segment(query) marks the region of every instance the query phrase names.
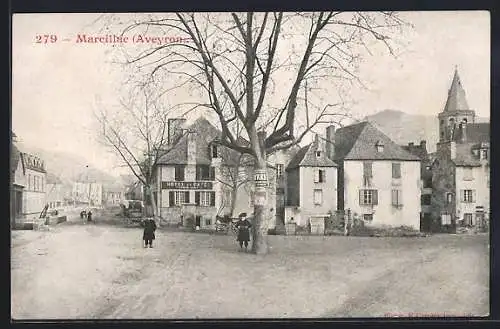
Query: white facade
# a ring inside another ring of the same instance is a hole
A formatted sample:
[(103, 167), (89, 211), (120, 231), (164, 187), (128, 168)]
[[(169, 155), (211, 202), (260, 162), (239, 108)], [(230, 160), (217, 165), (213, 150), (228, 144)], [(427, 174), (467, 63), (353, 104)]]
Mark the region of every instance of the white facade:
[(101, 206), (102, 202), (103, 188), (101, 183), (91, 182), (76, 182), (73, 184), (72, 195), (75, 201), (85, 203), (90, 203), (95, 206)]
[(456, 191), (455, 195), (456, 201), (456, 212), (457, 220), (462, 221), (471, 221), (470, 225), (476, 225), (476, 211), (482, 210), (486, 215), (489, 213), (490, 205), (489, 169), (490, 168), (484, 165), (480, 167), (464, 167), (458, 166), (455, 168), (456, 172), (455, 178), (456, 182)]
[[(392, 161), (386, 160), (372, 161), (372, 175), (370, 187), (365, 186), (363, 174), (363, 161), (357, 160), (346, 160), (344, 163), (344, 209), (350, 209), (353, 214), (365, 219), (365, 224), (373, 226), (410, 226), (419, 231), (420, 225), (421, 197), (421, 182), (420, 175), (421, 165), (420, 161)], [(377, 190), (378, 203), (374, 205), (362, 205), (366, 200), (360, 201), (360, 190)], [(400, 163), (401, 173), (400, 178), (392, 178), (392, 163)]]

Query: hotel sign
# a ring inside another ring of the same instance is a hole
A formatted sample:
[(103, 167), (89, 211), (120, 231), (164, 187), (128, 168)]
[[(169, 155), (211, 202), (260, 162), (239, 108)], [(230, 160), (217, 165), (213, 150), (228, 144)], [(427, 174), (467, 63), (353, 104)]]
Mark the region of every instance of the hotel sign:
[(205, 190), (214, 188), (213, 187), (212, 181), (187, 182), (189, 181), (166, 181), (162, 182), (162, 189), (177, 189), (194, 190), (201, 189)]

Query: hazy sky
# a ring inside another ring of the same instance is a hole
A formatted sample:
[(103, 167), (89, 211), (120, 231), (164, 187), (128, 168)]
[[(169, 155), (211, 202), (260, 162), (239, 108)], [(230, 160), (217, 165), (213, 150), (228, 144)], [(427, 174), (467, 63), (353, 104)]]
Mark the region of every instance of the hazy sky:
[[(119, 92), (121, 76), (119, 67), (110, 64), (108, 53), (110, 45), (94, 44), (77, 44), (73, 42), (60, 42), (65, 38), (74, 39), (76, 35), (94, 21), (97, 15), (91, 14), (18, 14), (13, 16), (13, 67), (12, 122), (13, 130), (26, 144), (84, 155), (88, 161), (103, 169), (110, 169), (115, 161), (95, 140), (92, 113), (97, 96), (103, 105), (115, 103)], [(455, 66), (457, 64), (469, 104), (478, 116), (489, 117), (490, 107), (490, 22), (489, 13), (484, 11), (463, 11), (459, 12), (403, 12), (404, 19), (414, 24), (414, 29), (405, 35), (408, 45), (404, 53), (397, 58), (375, 55), (367, 59), (361, 67), (361, 77), (371, 90), (352, 90), (354, 97), (358, 102), (353, 111), (362, 116), (386, 109), (394, 109), (413, 114), (437, 115), (443, 108)], [(55, 44), (36, 44), (35, 39), (38, 34), (55, 34), (60, 39)]]

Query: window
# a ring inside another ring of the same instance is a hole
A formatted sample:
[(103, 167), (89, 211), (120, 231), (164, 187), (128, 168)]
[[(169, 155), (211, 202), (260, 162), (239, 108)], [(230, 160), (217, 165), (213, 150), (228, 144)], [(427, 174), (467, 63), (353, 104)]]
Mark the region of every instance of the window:
[(321, 157), (321, 151), (316, 151), (316, 157), (319, 157), (317, 158)]
[(364, 185), (370, 185), (372, 176), (372, 162), (363, 162), (363, 173)]
[(207, 226), (211, 225), (211, 219), (210, 218), (206, 218), (205, 221), (205, 225)]
[(212, 144), (211, 147), (211, 157), (214, 158), (218, 158), (218, 154), (217, 145)]
[(28, 185), (28, 190), (31, 190), (32, 186), (31, 181), (31, 176), (32, 175), (28, 174), (28, 183), (27, 181)]
[(323, 194), (321, 189), (315, 189), (314, 192), (314, 204), (317, 205), (321, 205), (323, 202)]
[(363, 214), (363, 220), (366, 221), (370, 222), (373, 221), (373, 214)]
[(464, 167), (463, 170), (463, 180), (472, 180), (474, 179), (473, 174), (473, 168), (471, 167)]
[(447, 192), (445, 196), (446, 198), (446, 202), (447, 204), (451, 204), (453, 201), (453, 194), (448, 192), (448, 194)]
[(484, 149), (482, 150), (481, 151), (481, 159), (487, 160), (488, 158), (488, 150)]
[(377, 141), (377, 143), (375, 145), (377, 152), (381, 153), (382, 152), (384, 151), (384, 145), (381, 141)]
[(185, 179), (185, 166), (181, 165), (176, 165), (175, 168), (175, 181), (184, 181)]
[(202, 206), (210, 206), (211, 204), (211, 193), (213, 192), (205, 191), (200, 191), (202, 192), (197, 192), (195, 193), (199, 195), (195, 197), (198, 199), (200, 200), (196, 200), (196, 204)]
[(423, 187), (426, 188), (432, 188), (432, 177), (425, 177), (423, 180)]
[(444, 225), (451, 225), (451, 214), (442, 214), (441, 217), (441, 224)]
[(402, 191), (400, 190), (392, 190), (392, 198), (391, 196), (392, 201), (392, 205), (395, 207), (399, 207), (403, 205), (402, 202)]
[(224, 204), (229, 205), (231, 204), (232, 200), (232, 191), (228, 189), (227, 188), (224, 192), (223, 196)]
[(189, 203), (189, 191), (172, 191), (174, 192), (170, 192), (170, 197), (172, 198), (173, 196), (173, 200), (171, 199), (171, 205), (174, 206), (179, 206), (186, 203)]
[(471, 203), (475, 201), (475, 192), (476, 191), (467, 189), (468, 190), (461, 190), (461, 201), (465, 203)]
[(316, 170), (315, 171), (315, 175), (314, 182), (317, 183), (321, 183), (325, 182), (325, 170), (323, 169), (318, 169)]
[(41, 190), (43, 193), (44, 189), (44, 179), (42, 175), (41, 180)]
[(377, 205), (378, 203), (378, 191), (376, 190), (365, 189), (359, 191), (359, 199), (360, 205)]
[(283, 164), (277, 164), (276, 167), (276, 172), (277, 178), (279, 178), (283, 176), (283, 172), (284, 166)]
[(392, 178), (396, 179), (400, 179), (401, 177), (401, 164), (399, 163), (392, 163)]
[(197, 165), (196, 168), (196, 180), (215, 180), (215, 168), (207, 165)]
[(471, 213), (464, 213), (464, 223), (462, 223), (466, 226), (472, 226), (473, 224), (472, 219), (473, 221), (473, 214)]
[(429, 194), (425, 194), (427, 195), (421, 195), (421, 205), (431, 205), (431, 195)]

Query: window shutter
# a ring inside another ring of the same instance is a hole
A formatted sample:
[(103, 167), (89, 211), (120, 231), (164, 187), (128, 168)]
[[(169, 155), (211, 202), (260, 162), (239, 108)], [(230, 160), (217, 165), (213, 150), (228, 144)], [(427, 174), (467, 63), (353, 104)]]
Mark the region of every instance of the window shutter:
[(374, 205), (378, 205), (378, 190), (372, 190), (372, 204)]
[(398, 203), (399, 205), (403, 205), (402, 198), (402, 190), (398, 190)]
[(326, 180), (326, 170), (321, 170), (321, 182), (325, 182)]
[(169, 205), (170, 207), (175, 206), (175, 198), (174, 193), (175, 192), (171, 191), (169, 193)]
[(211, 181), (215, 180), (215, 167), (210, 167), (210, 180), (213, 180)]
[(185, 198), (184, 202), (186, 203), (190, 203), (190, 199), (189, 195), (190, 197), (190, 192), (188, 191), (183, 192), (185, 193)]
[(195, 203), (196, 205), (200, 205), (200, 193), (199, 191), (195, 191)]
[(319, 177), (320, 173), (319, 175), (319, 170), (315, 170), (315, 173), (314, 182), (317, 182), (315, 183), (319, 182)]
[(391, 201), (392, 205), (397, 205), (397, 190), (392, 190), (391, 193), (392, 191), (391, 196)]
[(364, 204), (363, 194), (363, 190), (359, 190), (359, 204), (362, 205)]
[(198, 165), (196, 165), (196, 179), (197, 181), (200, 180), (200, 166)]
[(465, 190), (460, 190), (460, 200), (461, 202), (465, 202), (466, 201), (465, 198)]
[(472, 190), (472, 202), (476, 202), (476, 190)]
[(215, 192), (213, 191), (211, 192), (210, 193), (210, 204), (211, 206), (215, 206)]

